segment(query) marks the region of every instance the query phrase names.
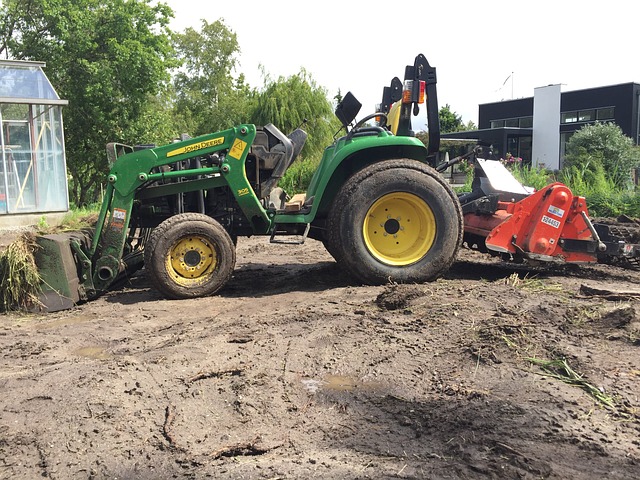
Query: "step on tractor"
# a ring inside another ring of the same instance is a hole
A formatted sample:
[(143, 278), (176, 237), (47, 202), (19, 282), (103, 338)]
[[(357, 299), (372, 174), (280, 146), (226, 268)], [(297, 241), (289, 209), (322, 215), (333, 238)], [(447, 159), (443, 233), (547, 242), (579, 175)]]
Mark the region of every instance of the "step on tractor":
[[(405, 70), (404, 83), (396, 77), (383, 91), (382, 103), (374, 113), (356, 121), (362, 105), (349, 91), (334, 111), (343, 126), (325, 151), (305, 194), (289, 195), (277, 184), (305, 145), (307, 134), (301, 127), (286, 135), (273, 124), (258, 127), (250, 123), (194, 138), (183, 136), (180, 141), (163, 146), (108, 144), (107, 153), (111, 166), (95, 230), (38, 236), (35, 258), (42, 280), (39, 308), (45, 311), (61, 310), (98, 297), (143, 266), (156, 289), (168, 299), (182, 299), (212, 295), (227, 283), (235, 270), (237, 237), (261, 235), (278, 244), (303, 243), (307, 237), (321, 241), (340, 266), (361, 284), (420, 283), (436, 279), (450, 268), (462, 243), (512, 260), (597, 262), (606, 252), (616, 252), (612, 258), (638, 259), (640, 248), (591, 223), (583, 197), (574, 197), (566, 187), (557, 183), (535, 194), (518, 184), (502, 166), (480, 157), (484, 147), (479, 146), (463, 158), (473, 158), (477, 169), (473, 192), (458, 195), (440, 172), (464, 157), (441, 163), (439, 152), (440, 139), (436, 87), (436, 71), (421, 53)], [(429, 130), (427, 146), (412, 133), (411, 120), (425, 100)]]

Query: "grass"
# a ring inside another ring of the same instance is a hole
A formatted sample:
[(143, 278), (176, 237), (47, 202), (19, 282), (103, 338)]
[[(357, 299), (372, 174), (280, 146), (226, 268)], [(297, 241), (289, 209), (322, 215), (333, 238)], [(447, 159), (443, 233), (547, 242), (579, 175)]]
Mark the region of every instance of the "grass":
[(527, 166), (521, 166), (523, 165), (512, 168), (511, 172), (516, 179), (523, 185), (528, 187), (532, 187), (538, 190), (546, 186), (555, 181), (554, 177), (552, 172), (546, 169)]
[(563, 288), (561, 284), (557, 283), (551, 283), (546, 280), (540, 279), (536, 277), (528, 277), (528, 273), (521, 279), (518, 273), (514, 273), (504, 279), (504, 283), (509, 286), (516, 288), (520, 288), (532, 293), (543, 292), (562, 292)]
[[(558, 181), (568, 186), (575, 195), (585, 197), (591, 217), (615, 217), (623, 215), (640, 219), (640, 196), (637, 190), (626, 190), (618, 188), (612, 180), (608, 178), (602, 169), (593, 172), (575, 167), (565, 168), (557, 172), (553, 172), (547, 169), (528, 166), (518, 166), (511, 169), (512, 173), (517, 180), (524, 185), (538, 190), (551, 183)], [(306, 192), (312, 177), (319, 164), (319, 159), (303, 159), (292, 164), (278, 184), (290, 195)], [(469, 170), (464, 186), (456, 187), (456, 193), (470, 192), (473, 178), (473, 170)]]
[[(640, 218), (640, 193), (637, 187), (635, 189), (621, 188), (617, 186), (614, 180), (607, 175), (603, 168), (597, 168), (593, 170), (581, 169), (574, 165), (555, 172), (542, 168), (527, 166), (517, 166), (511, 169), (511, 173), (521, 184), (538, 190), (554, 182), (560, 182), (568, 186), (574, 195), (585, 197), (589, 211), (590, 217), (617, 217), (623, 214), (633, 218)], [(470, 183), (458, 189), (458, 193), (471, 191)]]
[(37, 233), (41, 235), (74, 231), (79, 231), (94, 228), (99, 215), (100, 204), (81, 208), (75, 208), (71, 210), (66, 214), (58, 225), (54, 226), (49, 226), (43, 217), (36, 226)]
[[(40, 292), (41, 279), (35, 262), (33, 253), (37, 247), (33, 234), (23, 234), (6, 247), (6, 249), (0, 252), (0, 280), (2, 287), (0, 291), (0, 311), (27, 310), (38, 304), (38, 296)], [(71, 210), (62, 220), (59, 225), (49, 226), (44, 217), (41, 218), (35, 228), (38, 235), (93, 229), (97, 220), (99, 206)]]
[(513, 176), (524, 185), (540, 189), (552, 182), (558, 181), (569, 187), (574, 195), (585, 197), (589, 211), (590, 217), (617, 217), (621, 215), (626, 215), (630, 217), (640, 217), (640, 196), (638, 191), (617, 186), (613, 179), (608, 176), (602, 167), (594, 170), (581, 169), (575, 166), (566, 167), (555, 174), (549, 170), (524, 166), (512, 169)]
[(587, 381), (584, 377), (573, 370), (565, 359), (546, 360), (535, 358), (527, 358), (528, 361), (540, 367), (544, 373), (542, 375), (547, 377), (556, 379), (573, 386), (579, 387), (592, 397), (595, 401), (604, 406), (611, 409), (618, 409), (614, 398), (606, 394), (601, 390)]
[(0, 293), (0, 311), (21, 310), (27, 310), (38, 303), (38, 295), (40, 291), (40, 277), (33, 256), (33, 252), (36, 246), (33, 236), (29, 234), (24, 234), (10, 244), (4, 251), (0, 252), (0, 282), (2, 286)]

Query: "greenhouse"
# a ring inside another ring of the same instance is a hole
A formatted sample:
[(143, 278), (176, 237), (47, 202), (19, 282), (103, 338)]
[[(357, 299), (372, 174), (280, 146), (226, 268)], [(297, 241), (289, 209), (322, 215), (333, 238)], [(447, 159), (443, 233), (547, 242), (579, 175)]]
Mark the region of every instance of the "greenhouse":
[(62, 114), (62, 107), (69, 103), (60, 99), (43, 71), (44, 63), (0, 59), (0, 215), (17, 215), (67, 211), (69, 203), (68, 196)]

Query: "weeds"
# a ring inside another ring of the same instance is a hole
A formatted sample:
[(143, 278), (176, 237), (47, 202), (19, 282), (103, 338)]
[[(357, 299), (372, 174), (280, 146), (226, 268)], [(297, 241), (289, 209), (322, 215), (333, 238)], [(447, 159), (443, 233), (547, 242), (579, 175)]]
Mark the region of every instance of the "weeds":
[[(34, 258), (34, 252), (37, 247), (33, 234), (24, 234), (8, 245), (6, 249), (0, 252), (0, 283), (2, 287), (0, 291), (0, 311), (21, 310), (26, 310), (38, 304), (38, 297), (40, 292), (41, 280)], [(43, 215), (35, 227), (37, 234), (42, 235), (94, 228), (98, 217), (97, 209), (89, 207), (71, 210), (62, 220), (59, 225), (50, 226)]]
[(41, 280), (33, 256), (33, 252), (36, 247), (34, 239), (31, 235), (25, 234), (20, 237), (10, 244), (4, 251), (0, 252), (0, 282), (2, 286), (0, 293), (0, 311), (6, 311), (20, 309), (27, 309), (37, 303)]
[(617, 407), (615, 400), (595, 386), (589, 383), (584, 377), (573, 370), (565, 359), (559, 360), (546, 360), (535, 358), (527, 358), (527, 360), (533, 364), (538, 365), (543, 371), (543, 376), (557, 379), (565, 383), (581, 388), (600, 404), (611, 409), (616, 409)]
[(568, 309), (566, 310), (564, 317), (567, 322), (573, 326), (579, 328), (583, 327), (587, 324), (598, 320), (602, 318), (602, 313), (599, 306), (584, 306)]
[(559, 292), (563, 291), (562, 285), (558, 283), (553, 283), (534, 277), (529, 278), (527, 273), (523, 279), (517, 273), (513, 273), (508, 277), (504, 279), (504, 283), (509, 286), (516, 288), (521, 288), (533, 293), (544, 292)]
[(558, 181), (568, 186), (574, 195), (585, 197), (591, 217), (617, 217), (621, 215), (626, 215), (630, 217), (640, 217), (640, 196), (636, 190), (619, 187), (615, 178), (620, 178), (620, 174), (612, 176), (607, 173), (602, 165), (595, 162), (594, 165), (587, 164), (566, 166), (562, 169), (554, 173), (546, 169), (527, 166), (514, 167), (511, 171), (515, 178), (521, 183), (526, 186), (532, 187), (538, 190), (553, 182)]
[(552, 172), (546, 169), (533, 167), (524, 165), (520, 165), (511, 169), (513, 175), (522, 185), (535, 188), (537, 190), (541, 189), (555, 181), (554, 177)]
[(58, 225), (53, 226), (49, 226), (44, 217), (40, 220), (36, 226), (37, 233), (41, 235), (73, 231), (79, 231), (94, 228), (98, 219), (100, 205), (80, 208), (71, 210), (66, 214)]

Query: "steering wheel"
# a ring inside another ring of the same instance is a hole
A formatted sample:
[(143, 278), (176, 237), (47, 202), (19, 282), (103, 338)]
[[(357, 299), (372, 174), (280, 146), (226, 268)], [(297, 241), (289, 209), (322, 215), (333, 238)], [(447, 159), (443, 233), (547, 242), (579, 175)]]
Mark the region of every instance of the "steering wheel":
[(380, 117), (382, 121), (381, 120), (382, 127), (386, 126), (387, 120), (388, 119), (387, 114), (378, 112), (380, 113), (369, 114), (371, 115), (366, 116), (356, 123), (349, 133), (348, 132), (347, 139), (352, 138), (355, 133), (368, 121), (377, 117)]

